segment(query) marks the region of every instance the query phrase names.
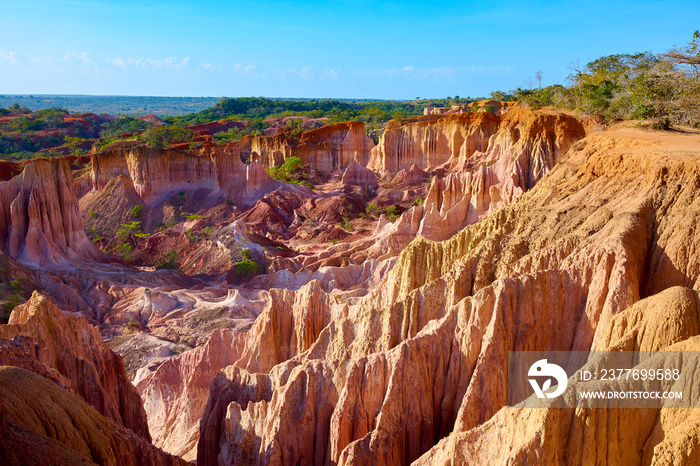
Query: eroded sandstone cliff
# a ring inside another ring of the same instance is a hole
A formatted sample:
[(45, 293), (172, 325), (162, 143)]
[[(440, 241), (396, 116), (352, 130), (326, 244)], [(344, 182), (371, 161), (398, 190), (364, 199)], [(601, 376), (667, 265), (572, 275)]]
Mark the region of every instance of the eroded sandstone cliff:
[(150, 442), (150, 437), (146, 417), (140, 397), (128, 378), (121, 358), (103, 342), (98, 329), (80, 317), (66, 316), (48, 298), (35, 291), (26, 303), (15, 308), (10, 317), (9, 324), (0, 326), (0, 364), (22, 367), (47, 377), (79, 396), (87, 403), (118, 425), (122, 425)]
[(103, 259), (102, 255), (90, 242), (84, 232), (71, 172), (67, 163), (62, 160), (47, 160), (39, 159), (27, 165), (19, 175), (8, 181), (0, 182), (0, 247), (5, 254), (21, 262), (36, 266), (54, 264), (68, 265), (72, 262)]
[[(624, 340), (627, 348), (641, 347), (659, 349), (674, 343), (694, 348), (692, 339), (682, 341), (698, 331), (695, 293), (685, 300), (687, 312), (655, 311), (670, 323), (632, 305), (673, 285), (694, 286), (699, 278), (692, 256), (684, 253), (695, 240), (692, 225), (699, 161), (682, 155), (696, 142), (696, 136), (663, 136), (659, 141), (642, 132), (622, 128), (616, 132), (592, 134), (532, 190), (515, 202), (444, 242), (414, 241), (399, 257), (397, 264), (377, 289), (349, 306), (328, 324), (308, 350), (272, 368), (265, 379), (272, 391), (251, 400), (246, 387), (252, 380), (231, 369), (215, 383), (199, 430), (211, 433), (198, 444), (203, 465), (245, 460), (257, 464), (302, 460), (311, 464), (407, 464), (426, 454), (427, 461), (486, 463), (497, 457), (509, 462), (536, 457), (548, 464), (587, 463), (602, 455), (641, 464), (646, 457), (668, 462), (688, 446), (692, 459), (696, 449), (684, 439), (692, 438), (695, 423), (678, 425), (676, 414), (664, 411), (636, 424), (630, 438), (643, 444), (653, 431), (656, 440), (640, 450), (622, 451), (623, 439), (603, 451), (594, 429), (585, 439), (572, 438), (565, 433), (578, 431), (574, 424), (609, 425), (611, 415), (620, 428), (636, 421), (634, 413), (587, 413), (562, 410), (537, 411), (508, 408), (506, 379), (508, 350), (576, 350), (603, 349)], [(684, 212), (688, 219), (671, 225), (670, 220)], [(228, 409), (220, 409), (222, 399), (229, 402)], [(668, 302), (670, 296), (660, 296), (658, 302)], [(504, 443), (492, 443), (496, 434)]]
[(365, 135), (364, 123), (355, 121), (339, 123), (304, 132), (298, 136), (291, 136), (285, 133), (272, 136), (247, 136), (237, 143), (244, 157), (249, 157), (253, 160), (259, 160), (265, 168), (282, 165), (287, 158), (294, 156), (298, 157), (312, 170), (330, 172), (336, 169), (345, 169), (351, 162), (355, 161), (366, 166), (374, 143)]
[(0, 365), (0, 401), (2, 408), (0, 419), (0, 461), (4, 464), (63, 465), (91, 465), (96, 464), (108, 466), (151, 465), (187, 465), (185, 461), (157, 449), (141, 437), (106, 418), (80, 398), (47, 379), (21, 368)]
[[(478, 464), (538, 461), (548, 464), (626, 463), (631, 464), (693, 464), (698, 457), (697, 420), (690, 410), (619, 411), (506, 408), (509, 350), (697, 350), (700, 269), (696, 256), (700, 163), (697, 134), (649, 133), (624, 125), (586, 136), (580, 123), (569, 115), (512, 107), (507, 112), (436, 115), (391, 124), (367, 163), (358, 148), (365, 143), (353, 123), (315, 132), (294, 147), (313, 171), (345, 170), (342, 180), (326, 175), (313, 190), (272, 183), (260, 162), (245, 166), (240, 146), (203, 146), (192, 152), (121, 143), (93, 157), (92, 172), (77, 183), (85, 218), (98, 206), (119, 199), (95, 214), (95, 223), (110, 211), (121, 211), (117, 223), (134, 220), (133, 205), (144, 203), (141, 219), (149, 230), (170, 229), (133, 242), (135, 247), (155, 254), (182, 243), (189, 249), (177, 265), (195, 278), (176, 271), (136, 269), (124, 264), (46, 275), (28, 268), (31, 285), (75, 303), (66, 310), (95, 309), (91, 316), (122, 353), (137, 383), (155, 445), (199, 464)], [(2, 362), (23, 367), (74, 391), (118, 425), (130, 423), (122, 396), (123, 368), (115, 380), (108, 352), (81, 353), (74, 342), (100, 349), (97, 332), (49, 311), (47, 320), (67, 335), (33, 327), (33, 317), (6, 327), (13, 344), (2, 347)], [(37, 167), (42, 169), (39, 183), (55, 183), (57, 199), (77, 186), (61, 162), (43, 162), (0, 186), (0, 195), (44, 206), (43, 191), (32, 192)], [(64, 236), (45, 233), (79, 228), (60, 218), (72, 215), (70, 202), (64, 207), (15, 218), (43, 218), (36, 229), (60, 245)], [(242, 249), (269, 267), (267, 273), (244, 279), (236, 275)], [(289, 155), (282, 137), (266, 156), (273, 165)], [(35, 294), (26, 308), (49, 309), (49, 303)], [(156, 211), (186, 220), (168, 227)], [(6, 209), (6, 239), (15, 231), (10, 208)], [(27, 248), (26, 233), (17, 240), (18, 249)], [(73, 257), (68, 245), (57, 259)], [(27, 268), (40, 266), (17, 254)]]

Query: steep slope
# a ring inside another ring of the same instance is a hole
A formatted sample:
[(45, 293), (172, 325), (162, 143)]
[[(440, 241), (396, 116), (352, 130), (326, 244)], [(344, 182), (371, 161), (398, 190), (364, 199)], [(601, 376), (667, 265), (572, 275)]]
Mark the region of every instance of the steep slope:
[[(700, 443), (697, 438), (700, 419), (695, 409), (556, 409), (552, 408), (532, 409), (515, 407), (502, 409), (491, 419), (480, 427), (464, 432), (455, 432), (426, 453), (416, 464), (433, 464), (446, 462), (483, 463), (490, 462), (507, 463), (523, 458), (539, 458), (542, 464), (584, 464), (609, 459), (622, 464), (696, 464), (700, 459)], [(637, 303), (614, 317), (606, 329), (601, 349), (648, 351), (698, 351), (700, 347), (700, 314), (698, 306), (699, 292), (681, 287), (672, 287)], [(638, 367), (655, 367), (652, 360)], [(683, 367), (684, 372), (699, 369), (691, 367)]]
[(77, 395), (116, 424), (122, 425), (150, 442), (146, 417), (140, 397), (128, 378), (121, 358), (103, 342), (98, 330), (83, 319), (75, 316), (65, 316), (49, 299), (36, 291), (26, 303), (15, 308), (10, 317), (9, 324), (0, 326), (0, 364), (19, 366), (46, 376)]
[[(363, 308), (379, 307), (366, 318), (353, 304), (394, 266), (394, 258), (419, 231), (423, 212), (453, 205), (447, 194), (442, 194), (440, 179), (436, 177), (425, 205), (410, 209), (395, 225), (381, 219), (376, 236), (331, 247), (329, 251), (314, 255), (298, 256), (304, 262), (301, 267), (290, 267), (292, 271), (282, 269), (273, 274), (256, 277), (249, 286), (267, 288), (274, 286), (299, 291), (295, 293), (273, 290), (267, 307), (250, 330), (243, 335), (225, 331), (216, 334), (206, 346), (195, 349), (190, 357), (183, 355), (160, 367), (151, 375), (139, 382), (139, 388), (144, 399), (156, 445), (189, 458), (197, 438), (196, 424), (204, 409), (201, 401), (210, 380), (228, 363), (253, 372), (267, 372), (274, 366), (310, 349), (325, 326), (342, 323), (342, 333), (353, 327), (358, 335), (348, 334), (332, 344), (334, 350), (348, 356), (362, 357), (371, 352), (370, 341), (376, 340), (386, 350), (399, 343), (402, 325), (413, 337), (426, 322), (444, 314), (444, 305), (431, 309), (411, 324), (380, 315), (396, 313), (391, 303), (399, 298), (386, 285), (363, 304)], [(486, 206), (480, 215), (518, 198), (528, 187), (528, 167), (537, 165), (545, 153), (544, 163), (535, 176), (536, 180), (544, 176), (556, 158), (561, 156), (560, 148), (582, 136), (573, 119), (559, 115), (524, 114), (522, 125), (534, 129), (515, 143), (509, 138), (507, 130), (499, 132), (485, 152), (474, 156), (473, 160), (491, 160), (491, 165), (480, 170), (475, 176), (485, 175), (495, 183), (503, 176), (503, 187), (517, 186), (519, 190), (500, 203)], [(434, 230), (447, 234), (479, 219), (479, 215), (468, 216), (463, 209), (462, 218), (450, 225), (435, 215), (432, 222), (443, 226)], [(354, 182), (371, 181), (374, 175), (357, 164), (350, 164), (353, 175), (347, 174)], [(403, 175), (409, 184), (425, 177), (425, 172), (414, 166)], [(367, 248), (382, 254), (382, 261), (371, 260)], [(297, 216), (312, 208), (300, 203), (293, 213)], [(358, 265), (347, 265), (347, 254), (354, 254)], [(384, 284), (401, 281), (393, 271)], [(556, 145), (550, 145), (549, 133), (559, 134)], [(482, 190), (482, 185), (466, 187), (466, 192)], [(242, 218), (250, 224), (252, 220), (253, 209)], [(219, 344), (234, 341), (229, 352)], [(436, 289), (435, 294), (450, 295), (450, 291)], [(465, 193), (452, 194), (455, 203)], [(327, 198), (320, 196), (315, 201), (318, 206)], [(413, 270), (403, 270), (404, 274), (411, 275)], [(324, 292), (336, 293), (328, 298)], [(301, 337), (312, 328), (310, 335)]]
[(367, 166), (376, 171), (393, 173), (411, 168), (412, 164), (423, 169), (432, 170), (449, 162), (454, 166), (455, 161), (460, 160), (462, 169), (469, 169), (476, 165), (489, 164), (488, 160), (473, 160), (474, 156), (491, 148), (494, 157), (498, 157), (498, 145), (507, 151), (512, 147), (518, 147), (519, 140), (525, 140), (520, 144), (531, 146), (519, 148), (520, 157), (533, 157), (532, 163), (523, 167), (530, 177), (524, 180), (531, 186), (538, 171), (552, 166), (557, 153), (566, 153), (572, 142), (584, 135), (583, 127), (577, 119), (566, 115), (542, 111), (532, 112), (523, 108), (515, 108), (502, 115), (487, 113), (473, 113), (455, 114), (439, 117), (432, 116), (411, 118), (405, 121), (391, 120), (377, 145), (373, 150)]
[(195, 460), (199, 435), (199, 421), (207, 403), (209, 385), (220, 371), (231, 364), (237, 364), (254, 372), (267, 372), (275, 365), (307, 350), (331, 319), (330, 305), (318, 282), (312, 281), (296, 292), (277, 289), (270, 290), (273, 297), (249, 331), (242, 332), (226, 329), (214, 331), (206, 344), (175, 358), (166, 361), (155, 371), (139, 382), (137, 387), (143, 399), (155, 445), (167, 451), (189, 460)]
[(101, 190), (114, 178), (120, 175), (124, 175), (131, 179), (136, 193), (147, 202), (152, 203), (171, 193), (184, 189), (191, 190), (202, 188), (219, 191), (237, 202), (254, 202), (260, 193), (271, 191), (280, 186), (279, 182), (270, 179), (257, 164), (247, 165), (241, 161), (239, 149), (235, 144), (220, 146), (207, 145), (197, 153), (172, 149), (162, 149), (151, 147), (137, 141), (121, 141), (111, 145), (107, 150), (92, 157), (92, 168), (90, 175), (94, 190)]
[(253, 160), (258, 160), (267, 168), (281, 165), (288, 158), (294, 156), (298, 157), (312, 170), (330, 172), (336, 169), (344, 169), (354, 161), (366, 166), (374, 143), (366, 136), (363, 123), (355, 121), (335, 124), (302, 133), (299, 137), (286, 134), (280, 134), (272, 136), (247, 136), (237, 143), (243, 158), (249, 157)]
[[(612, 339), (606, 331), (617, 315), (644, 297), (675, 285), (698, 287), (699, 274), (691, 251), (696, 243), (697, 201), (693, 193), (699, 187), (700, 160), (693, 150), (699, 137), (650, 134), (624, 127), (588, 136), (533, 189), (508, 206), (441, 243), (418, 240), (409, 245), (378, 289), (350, 306), (324, 328), (308, 351), (272, 368), (265, 379), (273, 392), (249, 399), (251, 379), (230, 370), (216, 378), (199, 430), (210, 434), (200, 442), (198, 458), (204, 465), (244, 458), (252, 464), (299, 460), (316, 464), (406, 464), (417, 459), (445, 436), (467, 431), (480, 456), (470, 457), (479, 463), (493, 457), (484, 449), (494, 434), (478, 429), (500, 416), (507, 401), (506, 375), (508, 350), (585, 350), (605, 347)], [(509, 449), (506, 443), (495, 458), (545, 458), (548, 450)], [(525, 419), (507, 424), (505, 432), (535, 432)], [(594, 453), (580, 447), (581, 462), (592, 461)], [(665, 451), (677, 451), (681, 446), (670, 438)], [(547, 415), (556, 423), (563, 412), (551, 409)], [(690, 328), (677, 334), (682, 339), (695, 332)], [(626, 413), (618, 425), (634, 422)], [(448, 444), (445, 461), (456, 451)], [(504, 439), (519, 438), (506, 433)]]
[(134, 433), (110, 421), (78, 397), (48, 380), (27, 370), (9, 366), (0, 366), (0, 402), (2, 406), (0, 421), (0, 460), (3, 464), (62, 465), (172, 465), (184, 465), (189, 463), (162, 452)]
[(104, 261), (104, 256), (91, 244), (83, 230), (83, 223), (78, 208), (78, 204), (70, 168), (65, 161), (56, 159), (50, 161), (38, 159), (26, 166), (20, 175), (8, 181), (0, 182), (0, 248), (10, 257), (24, 263), (35, 266), (60, 265), (69, 266), (71, 262), (86, 260)]

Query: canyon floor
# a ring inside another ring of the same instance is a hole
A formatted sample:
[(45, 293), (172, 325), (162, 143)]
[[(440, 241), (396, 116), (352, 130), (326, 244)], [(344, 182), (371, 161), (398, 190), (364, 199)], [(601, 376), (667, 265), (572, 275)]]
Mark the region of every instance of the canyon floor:
[[(700, 464), (700, 415), (693, 408), (623, 409), (508, 407), (508, 356), (511, 351), (700, 351), (700, 200), (700, 131), (648, 131), (626, 121), (606, 125), (559, 111), (490, 103), (493, 113), (468, 111), (391, 120), (375, 144), (359, 121), (328, 125), (293, 135), (281, 133), (247, 137), (219, 146), (204, 129), (193, 143), (156, 147), (125, 138), (80, 158), (35, 159), (0, 183), (0, 291), (14, 294), (17, 306), (0, 330), (0, 459), (3, 464), (236, 464), (244, 465), (571, 464)], [(279, 176), (295, 158), (299, 163)]]

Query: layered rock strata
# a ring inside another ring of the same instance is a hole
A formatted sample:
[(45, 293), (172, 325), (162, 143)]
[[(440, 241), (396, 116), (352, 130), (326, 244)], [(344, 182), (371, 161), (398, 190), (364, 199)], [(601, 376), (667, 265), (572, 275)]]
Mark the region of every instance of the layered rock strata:
[(149, 465), (172, 465), (183, 466), (189, 463), (157, 449), (140, 436), (108, 419), (80, 398), (45, 378), (24, 369), (8, 366), (0, 366), (0, 401), (1, 405), (0, 428), (0, 461), (4, 464), (61, 465), (92, 465), (96, 464), (108, 466)]
[(336, 169), (343, 170), (353, 161), (366, 166), (375, 143), (365, 134), (364, 123), (355, 121), (339, 123), (304, 132), (298, 137), (291, 137), (285, 134), (280, 134), (273, 136), (252, 136), (244, 137), (238, 144), (240, 150), (244, 157), (249, 157), (253, 160), (260, 160), (265, 168), (282, 165), (286, 159), (293, 156), (298, 157), (312, 170), (331, 172)]
[(4, 253), (20, 262), (33, 266), (64, 265), (86, 260), (104, 261), (104, 256), (91, 244), (83, 230), (83, 223), (78, 208), (77, 198), (73, 185), (73, 178), (68, 164), (62, 160), (47, 160), (39, 159), (26, 166), (20, 175), (8, 181), (0, 182), (0, 247)]
[[(700, 277), (690, 250), (697, 241), (693, 229), (699, 161), (683, 155), (696, 141), (691, 137), (666, 136), (656, 143), (645, 133), (625, 129), (590, 136), (533, 189), (515, 202), (441, 243), (418, 239), (406, 249), (379, 288), (334, 316), (304, 354), (278, 353), (292, 358), (273, 367), (237, 363), (216, 379), (199, 429), (208, 434), (199, 441), (199, 457), (203, 465), (243, 460), (253, 465), (297, 460), (311, 464), (409, 464), (428, 452), (428, 461), (521, 461), (538, 457), (547, 464), (560, 464), (566, 458), (579, 465), (603, 457), (642, 463), (645, 457), (669, 461), (687, 450), (691, 462), (696, 448), (683, 449), (694, 433), (692, 422), (679, 430), (678, 417), (670, 411), (649, 414), (649, 422), (636, 423), (630, 438), (640, 442), (652, 436), (655, 445), (623, 452), (622, 428), (635, 422), (633, 413), (576, 413), (571, 410), (527, 411), (507, 410), (507, 352), (515, 350), (587, 350), (611, 346), (656, 349), (680, 340), (684, 348), (696, 348), (688, 337), (697, 331), (696, 293), (674, 299), (683, 312), (642, 310), (640, 299), (675, 285), (696, 287)], [(608, 426), (612, 415), (619, 442), (600, 452), (587, 446), (601, 445), (594, 430), (582, 440), (565, 434), (582, 431), (574, 425)], [(257, 328), (276, 327), (269, 315), (261, 314)], [(253, 380), (241, 370), (268, 373)]]
[(190, 190), (201, 188), (221, 191), (230, 199), (240, 202), (254, 202), (262, 193), (271, 191), (281, 186), (280, 182), (270, 179), (260, 165), (255, 163), (247, 165), (241, 161), (239, 149), (234, 143), (224, 146), (208, 146), (199, 153), (169, 149), (150, 147), (135, 141), (123, 141), (112, 144), (107, 150), (92, 157), (92, 169), (90, 173), (93, 189), (101, 190), (115, 177), (125, 175), (132, 181), (136, 193), (148, 202), (154, 202), (171, 193), (184, 189)]
[(118, 425), (122, 425), (150, 442), (150, 436), (145, 413), (139, 395), (127, 376), (122, 359), (103, 342), (98, 329), (80, 317), (66, 316), (47, 298), (35, 291), (31, 298), (24, 304), (16, 307), (10, 317), (9, 324), (0, 326), (0, 364), (19, 366), (47, 377), (79, 396), (87, 403)]

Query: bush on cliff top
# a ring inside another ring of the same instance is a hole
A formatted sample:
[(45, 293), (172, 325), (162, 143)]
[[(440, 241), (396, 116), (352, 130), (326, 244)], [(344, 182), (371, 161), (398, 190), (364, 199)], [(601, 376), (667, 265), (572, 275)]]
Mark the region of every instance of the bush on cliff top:
[(190, 129), (174, 126), (163, 126), (159, 127), (152, 127), (140, 134), (137, 138), (152, 146), (161, 148), (172, 144), (186, 142), (193, 142), (196, 132)]
[[(665, 53), (657, 55), (651, 53), (619, 54), (604, 56), (590, 62), (581, 68), (576, 68), (568, 78), (571, 84), (567, 87), (556, 85), (534, 89), (517, 89), (512, 92), (518, 100), (536, 108), (550, 105), (608, 118), (651, 119), (655, 128), (664, 129), (673, 124), (700, 126), (700, 34), (696, 31), (691, 42), (682, 47), (672, 49)], [(492, 95), (506, 95), (498, 91)]]

